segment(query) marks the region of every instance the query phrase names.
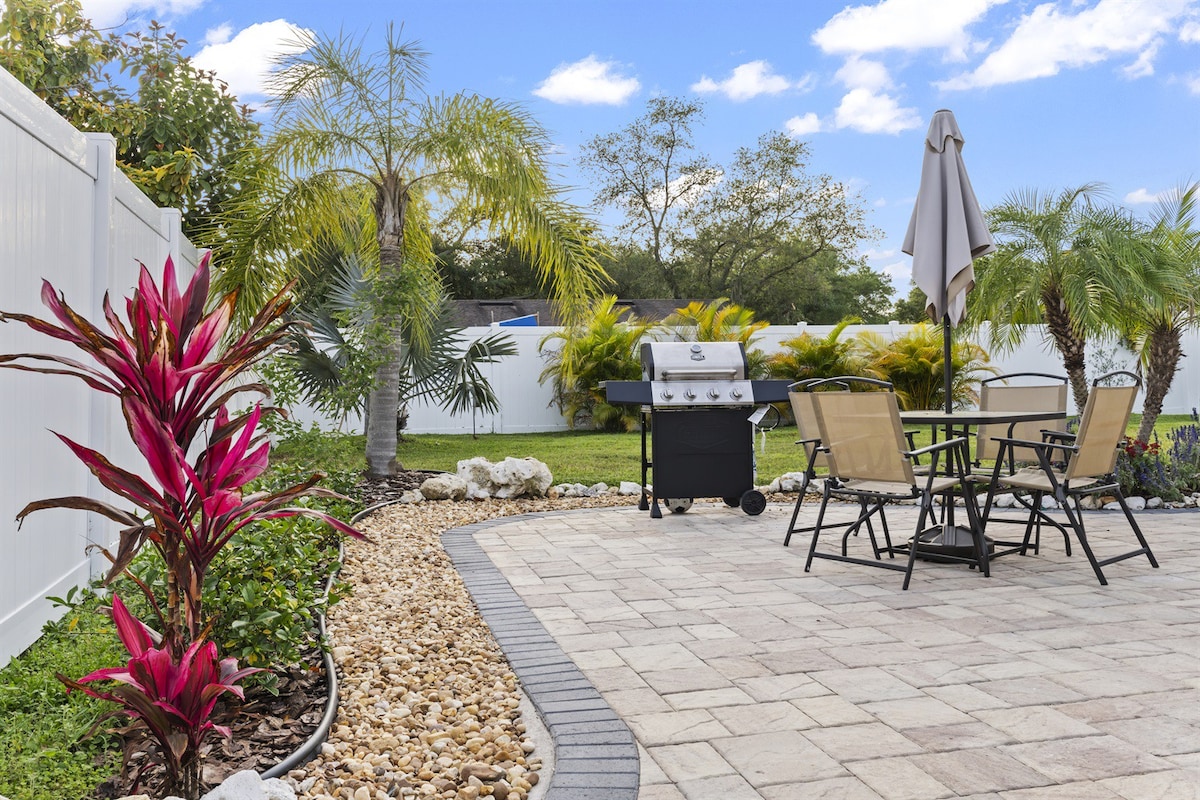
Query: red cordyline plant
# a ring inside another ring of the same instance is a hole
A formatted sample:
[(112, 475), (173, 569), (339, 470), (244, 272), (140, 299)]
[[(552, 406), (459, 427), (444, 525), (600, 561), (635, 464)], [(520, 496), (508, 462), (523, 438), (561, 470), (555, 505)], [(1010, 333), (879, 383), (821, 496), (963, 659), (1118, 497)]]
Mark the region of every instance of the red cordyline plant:
[[(155, 648), (152, 637), (143, 624), (132, 615), (118, 596), (114, 595), (112, 614), (118, 636), (132, 657), (126, 666), (97, 670), (75, 681), (60, 674), (58, 678), (71, 689), (118, 704), (123, 708), (105, 714), (96, 726), (115, 715), (128, 716), (157, 742), (169, 783), (193, 798), (200, 793), (199, 757), (201, 745), (212, 731), (230, 738), (230, 728), (214, 723), (211, 718), (219, 697), (227, 692), (243, 698), (243, 690), (236, 682), (260, 670), (254, 668), (238, 669), (236, 659), (231, 657), (218, 661), (216, 645), (210, 641), (194, 641), (177, 662), (165, 648)], [(116, 682), (116, 686), (106, 691), (91, 688), (83, 684), (106, 680)]]
[[(100, 513), (123, 526), (116, 555), (104, 551), (113, 563), (106, 583), (122, 573), (145, 542), (149, 542), (164, 560), (167, 590), (163, 604), (147, 585), (130, 576), (146, 595), (162, 629), (162, 650), (149, 651), (126, 632), (121, 636), (136, 660), (169, 658), (175, 682), (190, 674), (208, 675), (201, 663), (216, 663), (216, 645), (204, 642), (203, 587), (206, 570), (218, 553), (240, 529), (257, 520), (302, 515), (320, 518), (342, 533), (361, 538), (357, 530), (320, 511), (289, 505), (302, 496), (342, 497), (316, 486), (320, 474), (282, 491), (246, 493), (243, 487), (267, 469), (269, 444), (258, 428), (262, 407), (231, 418), (225, 404), (241, 392), (268, 390), (258, 383), (232, 384), (287, 335), (292, 324), (281, 319), (289, 304), (284, 290), (259, 311), (245, 331), (228, 345), (223, 345), (236, 299), (235, 292), (219, 299), (208, 313), (209, 261), (206, 255), (185, 291), (180, 291), (171, 259), (167, 259), (161, 290), (143, 265), (133, 296), (127, 300), (125, 321), (114, 312), (106, 295), (102, 306), (108, 329), (104, 331), (73, 311), (47, 281), (43, 283), (42, 299), (59, 324), (23, 314), (0, 313), (0, 321), (14, 321), (71, 344), (89, 356), (96, 366), (58, 355), (28, 353), (0, 355), (0, 367), (77, 377), (94, 389), (117, 396), (132, 440), (149, 465), (150, 480), (112, 464), (103, 454), (58, 434), (103, 486), (136, 507), (132, 512), (89, 497), (59, 497), (29, 503), (18, 515), (18, 521), (36, 510), (61, 506)], [(213, 706), (206, 701), (193, 708), (206, 713), (179, 715), (179, 727), (165, 749), (170, 781), (198, 792), (198, 760), (192, 746), (212, 727), (206, 718)], [(103, 694), (143, 721), (157, 737), (140, 699), (123, 690)], [(127, 669), (95, 673), (90, 678), (135, 675), (133, 660)]]

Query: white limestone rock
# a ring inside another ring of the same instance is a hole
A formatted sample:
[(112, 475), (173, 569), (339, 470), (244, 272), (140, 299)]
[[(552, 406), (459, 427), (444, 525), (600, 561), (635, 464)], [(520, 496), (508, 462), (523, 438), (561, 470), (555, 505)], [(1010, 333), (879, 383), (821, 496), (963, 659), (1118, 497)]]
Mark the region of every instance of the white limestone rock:
[(804, 472), (790, 472), (782, 475), (777, 479), (779, 491), (790, 493), (798, 491), (803, 483)]
[(423, 502), (426, 499), (420, 490), (407, 490), (400, 495), (399, 502), (403, 504), (407, 504)]
[(1163, 498), (1157, 496), (1146, 499), (1146, 509), (1155, 509), (1162, 508), (1164, 504)]
[(201, 800), (296, 800), (297, 795), (290, 785), (277, 778), (263, 780), (258, 773), (252, 770), (243, 770), (229, 776), (219, 785), (203, 796)]
[(498, 464), (494, 465), (491, 472), (491, 482), (496, 486), (491, 495), (501, 499), (509, 499), (521, 497), (544, 497), (553, 481), (550, 470), (545, 463), (530, 457), (519, 459), (508, 457)]
[(618, 487), (618, 494), (626, 496), (635, 496), (641, 494), (641, 488), (639, 484), (631, 481), (621, 481)]
[(462, 460), (457, 463), (456, 474), (467, 482), (467, 496), (471, 499), (484, 499), (491, 496), (497, 487), (493, 484), (492, 479), (493, 464), (483, 457), (477, 457), (469, 459)]
[(420, 487), (420, 492), (427, 500), (463, 500), (467, 493), (467, 481), (459, 476), (446, 473), (432, 476), (424, 481)]

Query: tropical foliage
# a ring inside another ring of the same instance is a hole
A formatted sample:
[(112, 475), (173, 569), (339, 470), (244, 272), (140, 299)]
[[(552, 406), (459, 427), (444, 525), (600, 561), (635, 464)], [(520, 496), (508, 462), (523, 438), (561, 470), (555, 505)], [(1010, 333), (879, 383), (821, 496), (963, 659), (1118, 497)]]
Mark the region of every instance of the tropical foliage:
[(718, 298), (707, 303), (696, 301), (676, 310), (662, 322), (663, 326), (681, 340), (702, 342), (733, 341), (741, 343), (745, 349), (751, 377), (756, 378), (767, 377), (766, 354), (760, 349), (753, 347), (757, 339), (754, 335), (767, 327), (770, 323), (756, 320), (754, 312), (730, 301), (726, 298)]
[(847, 375), (863, 376), (867, 374), (866, 363), (856, 347), (857, 341), (853, 336), (841, 339), (846, 327), (861, 322), (858, 318), (850, 317), (842, 320), (827, 334), (819, 339), (807, 332), (781, 342), (781, 351), (768, 358), (768, 366), (771, 377), (792, 381), (814, 378), (826, 378)]
[[(641, 378), (641, 366), (637, 347), (652, 325), (635, 319), (624, 320), (629, 308), (616, 306), (617, 297), (605, 296), (596, 301), (585, 322), (553, 332), (538, 343), (548, 363), (538, 380), (543, 383), (550, 379), (553, 383), (555, 402), (572, 428), (581, 425), (607, 431), (632, 430), (638, 426), (640, 416), (636, 406), (608, 404), (601, 383), (610, 380), (637, 380)], [(562, 342), (558, 347), (546, 348), (552, 342)]]
[[(231, 416), (226, 404), (244, 392), (264, 390), (260, 384), (235, 382), (287, 335), (293, 324), (280, 321), (289, 304), (281, 292), (258, 312), (241, 335), (225, 340), (236, 297), (230, 293), (210, 304), (207, 257), (182, 291), (169, 258), (160, 289), (144, 265), (122, 320), (105, 296), (103, 303), (107, 332), (76, 313), (47, 281), (41, 297), (59, 324), (23, 314), (0, 312), (0, 321), (15, 321), (82, 350), (95, 366), (61, 355), (26, 353), (0, 355), (0, 367), (73, 376), (95, 390), (118, 397), (132, 441), (148, 464), (151, 480), (113, 464), (104, 454), (59, 435), (104, 487), (136, 508), (132, 512), (90, 497), (61, 497), (31, 502), (18, 514), (18, 521), (38, 510), (61, 507), (91, 511), (123, 525), (116, 554), (104, 552), (113, 563), (108, 582), (124, 572), (143, 591), (161, 634), (161, 651), (178, 678), (195, 665), (203, 678), (212, 668), (192, 664), (197, 657), (216, 663), (215, 645), (205, 645), (207, 626), (203, 592), (208, 566), (237, 533), (256, 521), (301, 515), (320, 519), (347, 535), (362, 535), (324, 511), (291, 504), (307, 496), (338, 496), (317, 486), (320, 474), (275, 492), (246, 492), (244, 487), (267, 469), (269, 444), (258, 428), (263, 409), (257, 404), (248, 412)], [(169, 781), (198, 798), (199, 760), (188, 751), (194, 739), (179, 740), (172, 732), (167, 754)], [(165, 598), (126, 569), (147, 541), (161, 558), (166, 586)], [(135, 702), (129, 695), (117, 693), (112, 696), (129, 705)], [(147, 654), (131, 650), (135, 661)]]
[(442, 295), (432, 245), (432, 229), (479, 230), (510, 242), (531, 262), (568, 319), (576, 319), (604, 275), (589, 243), (588, 226), (552, 185), (546, 157), (550, 144), (543, 128), (518, 106), (472, 95), (429, 96), (424, 88), (427, 54), (417, 43), (403, 41), (395, 28), (389, 26), (385, 46), (373, 54), (349, 36), (303, 35), (300, 51), (281, 60), (274, 88), (276, 128), (258, 158), (247, 160), (242, 180), (250, 187), (241, 205), (222, 219), (223, 286), (243, 285), (249, 307), (274, 293), (295, 269), (288, 258), (343, 219), (368, 213), (377, 249), (371, 256), (377, 318), (388, 333), (368, 400), (367, 456), (369, 476), (379, 478), (396, 469), (397, 424), (405, 342), (430, 336)]
[[(893, 383), (901, 409), (909, 410), (942, 408), (945, 404), (944, 371), (944, 344), (942, 327), (920, 322), (899, 338), (890, 340), (869, 331), (858, 334), (858, 344), (869, 375)], [(995, 374), (999, 371), (988, 365), (989, 356), (978, 344), (958, 338), (951, 345), (952, 391), (951, 404), (955, 407), (970, 406), (978, 401), (976, 386), (984, 374)]]

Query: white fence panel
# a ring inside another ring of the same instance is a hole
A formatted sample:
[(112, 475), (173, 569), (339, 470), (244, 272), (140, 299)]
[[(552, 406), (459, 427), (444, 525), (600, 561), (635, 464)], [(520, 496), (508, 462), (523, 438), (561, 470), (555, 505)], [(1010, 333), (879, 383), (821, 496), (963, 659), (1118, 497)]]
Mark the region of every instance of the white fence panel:
[[(48, 279), (75, 309), (93, 320), (102, 319), (100, 303), (105, 291), (110, 289), (115, 301), (126, 295), (136, 282), (138, 259), (158, 273), (168, 252), (189, 276), (197, 262), (197, 252), (180, 234), (178, 212), (159, 210), (116, 169), (111, 137), (78, 133), (9, 74), (0, 69), (0, 309), (43, 317), (50, 314), (40, 301), (42, 278)], [(115, 402), (68, 378), (4, 370), (0, 379), (0, 553), (0, 666), (36, 639), (43, 624), (57, 614), (44, 597), (61, 594), (103, 570), (103, 562), (84, 553), (89, 542), (111, 543), (115, 534), (114, 525), (81, 512), (58, 510), (37, 512), (18, 531), (13, 517), (29, 501), (68, 495), (105, 496), (100, 486), (50, 430), (112, 455), (118, 464), (140, 468)], [(78, 355), (74, 350), (14, 323), (0, 326), (0, 353), (53, 352)]]

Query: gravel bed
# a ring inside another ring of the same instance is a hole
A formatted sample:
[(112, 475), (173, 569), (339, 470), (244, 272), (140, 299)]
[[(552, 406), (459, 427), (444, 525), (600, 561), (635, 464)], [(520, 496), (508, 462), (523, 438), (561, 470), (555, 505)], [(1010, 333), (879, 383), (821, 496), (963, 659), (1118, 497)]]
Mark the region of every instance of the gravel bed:
[(593, 498), (425, 503), (386, 506), (365, 519), (360, 527), (374, 542), (347, 541), (342, 577), (353, 593), (332, 608), (328, 618), (328, 630), (341, 681), (338, 717), (318, 758), (287, 776), (303, 800), (380, 800), (433, 797), (473, 800), (486, 796), (504, 800), (526, 800), (538, 780), (542, 761), (521, 717), (519, 684), (439, 541), (445, 530), (493, 518), (549, 510), (635, 504), (637, 497), (606, 496)]

